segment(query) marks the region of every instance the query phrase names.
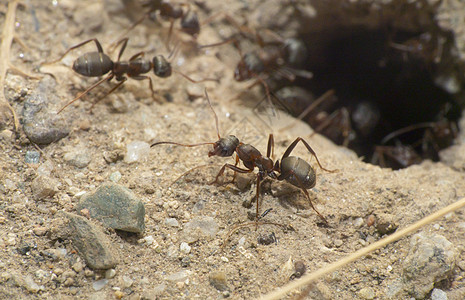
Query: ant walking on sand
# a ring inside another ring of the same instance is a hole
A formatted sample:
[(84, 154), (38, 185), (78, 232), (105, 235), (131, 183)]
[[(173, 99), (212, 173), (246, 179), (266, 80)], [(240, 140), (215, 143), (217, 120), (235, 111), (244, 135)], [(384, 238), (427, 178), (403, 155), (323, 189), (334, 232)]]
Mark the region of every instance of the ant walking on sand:
[(152, 80), (148, 75), (141, 75), (149, 72), (153, 69), (154, 74), (160, 78), (166, 78), (171, 76), (172, 72), (176, 72), (191, 82), (196, 83), (207, 81), (218, 81), (214, 79), (209, 79), (195, 80), (180, 72), (172, 68), (170, 62), (162, 55), (155, 55), (152, 60), (143, 59), (145, 52), (140, 52), (134, 55), (127, 61), (119, 61), (128, 43), (128, 38), (124, 38), (117, 43), (117, 46), (121, 44), (121, 48), (116, 61), (112, 61), (110, 57), (104, 53), (103, 49), (99, 41), (95, 38), (80, 43), (68, 49), (61, 57), (54, 61), (44, 64), (53, 64), (63, 59), (69, 52), (90, 42), (95, 42), (98, 52), (88, 52), (82, 55), (75, 60), (72, 69), (79, 74), (88, 77), (97, 77), (102, 76), (108, 73), (108, 75), (95, 83), (60, 109), (57, 114), (101, 84), (105, 81), (109, 81), (115, 78), (119, 83), (115, 86), (101, 98), (92, 104), (91, 109), (102, 99), (110, 94), (122, 85), (127, 79), (127, 77), (138, 80), (148, 80), (152, 96), (155, 100)]
[[(152, 144), (151, 147), (162, 144), (168, 144), (189, 147), (194, 147), (202, 145), (212, 145), (213, 149), (209, 151), (208, 156), (213, 156), (228, 157), (236, 153), (236, 161), (234, 165), (226, 163), (220, 170), (212, 183), (218, 183), (219, 179), (227, 168), (234, 171), (234, 181), (236, 173), (252, 173), (256, 167), (258, 169), (256, 187), (256, 222), (259, 218), (259, 206), (260, 184), (266, 177), (271, 177), (280, 181), (284, 180), (301, 189), (305, 194), (312, 208), (326, 224), (326, 220), (313, 205), (307, 190), (314, 187), (316, 183), (316, 174), (311, 165), (301, 158), (290, 155), (298, 143), (302, 142), (307, 149), (315, 158), (320, 168), (328, 172), (334, 172), (337, 170), (328, 170), (321, 165), (315, 152), (305, 140), (299, 137), (287, 148), (280, 161), (273, 162), (271, 156), (274, 150), (274, 138), (272, 133), (269, 136), (266, 156), (263, 156), (254, 146), (240, 142), (238, 138), (232, 135), (225, 137), (220, 137), (218, 126), (218, 118), (211, 104), (207, 91), (205, 89), (205, 95), (210, 107), (214, 114), (217, 133), (219, 140), (215, 142), (209, 142), (194, 144), (184, 144), (173, 142), (167, 142), (163, 141)], [(240, 160), (245, 168), (237, 167)]]
[[(162, 19), (169, 19), (170, 25), (166, 45), (168, 50), (170, 50), (170, 45), (169, 47), (175, 21), (180, 19), (181, 31), (191, 36), (195, 39), (198, 35), (200, 31), (200, 24), (197, 13), (191, 9), (189, 3), (172, 3), (168, 0), (146, 0), (141, 3), (142, 7), (147, 8), (147, 12), (127, 29), (122, 36), (126, 35), (133, 29), (147, 18), (156, 20), (158, 14)], [(187, 6), (187, 10), (183, 8)]]

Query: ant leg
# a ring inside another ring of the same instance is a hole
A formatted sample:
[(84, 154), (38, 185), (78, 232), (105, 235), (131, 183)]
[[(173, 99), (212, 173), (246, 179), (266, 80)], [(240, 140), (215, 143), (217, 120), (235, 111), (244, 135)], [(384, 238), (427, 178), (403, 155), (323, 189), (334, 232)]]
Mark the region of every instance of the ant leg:
[[(236, 153), (236, 159), (235, 164), (234, 166), (238, 167), (237, 166), (239, 162), (239, 157)], [(237, 172), (234, 172), (233, 178), (230, 183), (234, 183), (236, 178)]]
[(128, 38), (124, 38), (120, 40), (116, 43), (115, 48), (121, 44), (122, 44), (120, 51), (118, 55), (117, 62), (119, 62), (122, 55), (126, 47), (128, 42)]
[(102, 97), (98, 99), (98, 100), (93, 103), (90, 109), (91, 112), (93, 108), (98, 102), (99, 102), (110, 94), (122, 85), (127, 79), (126, 77), (123, 77), (119, 83), (115, 86), (108, 92)]
[(67, 50), (64, 53), (64, 54), (54, 61), (48, 62), (43, 63), (42, 65), (46, 65), (55, 63), (63, 59), (69, 52), (82, 46), (90, 42), (94, 41), (97, 47), (99, 53), (103, 53), (103, 49), (101, 45), (97, 39), (95, 38), (93, 38), (80, 43), (76, 45), (71, 47)]
[(332, 173), (332, 172), (336, 172), (339, 170), (329, 170), (323, 167), (322, 166), (318, 159), (318, 158), (315, 152), (310, 146), (303, 138), (299, 137), (287, 148), (287, 149), (283, 155), (281, 161), (285, 158), (289, 156), (291, 152), (292, 152), (299, 141), (301, 141), (305, 146), (310, 153), (315, 157), (318, 164), (321, 169)]
[[(274, 138), (273, 134), (270, 134), (269, 137), (267, 147), (267, 157), (270, 158), (274, 157)], [(271, 157), (270, 155), (271, 153)]]
[(312, 208), (325, 223), (328, 224), (327, 220), (326, 220), (314, 206), (312, 202), (308, 192), (305, 188), (303, 184), (299, 178), (295, 173), (295, 172), (291, 170), (286, 173), (279, 176), (278, 175), (278, 180), (283, 181), (281, 180), (285, 180), (292, 176), (296, 179), (299, 185), (299, 188), (304, 192), (306, 196), (309, 201), (310, 205)]
[(220, 170), (215, 179), (216, 180), (210, 183), (211, 184), (218, 184), (218, 180), (220, 176), (222, 176), (226, 168), (226, 167), (236, 172), (243, 173), (249, 173), (253, 172), (253, 169), (243, 169), (238, 167), (234, 165), (229, 164), (225, 164)]
[(144, 14), (143, 17), (142, 17), (134, 23), (122, 34), (116, 40), (110, 44), (109, 49), (110, 52), (112, 52), (118, 45), (123, 38), (125, 36), (133, 29), (147, 18), (149, 14)]
[(348, 147), (349, 141), (350, 132), (351, 132), (350, 118), (348, 110), (344, 107), (343, 107), (333, 112), (329, 117), (328, 116), (323, 123), (318, 126), (310, 136), (311, 137), (320, 132), (324, 129), (330, 126), (334, 120), (336, 121), (335, 125), (341, 129), (342, 136), (344, 139), (342, 143), (343, 147)]
[(302, 112), (301, 112), (299, 116), (297, 116), (295, 121), (294, 121), (289, 125), (282, 128), (277, 131), (280, 132), (286, 131), (293, 127), (297, 124), (297, 120), (303, 120), (303, 118), (307, 116), (307, 114), (314, 110), (314, 109), (324, 101), (335, 94), (333, 89), (327, 91), (312, 103)]
[[(259, 203), (260, 187), (261, 181), (262, 179), (260, 173), (257, 173), (256, 190), (256, 213), (255, 220), (257, 223), (259, 219)], [(257, 229), (258, 227), (258, 223), (257, 224)]]
[(218, 82), (219, 84), (219, 79), (210, 78), (206, 78), (198, 80), (195, 80), (181, 72), (174, 69), (173, 68), (173, 72), (174, 72), (180, 75), (186, 79), (193, 83), (199, 83), (209, 81)]
[(171, 19), (170, 21), (170, 25), (167, 39), (166, 43), (166, 47), (168, 51), (171, 51), (170, 47), (170, 43), (173, 30), (174, 25), (174, 21), (176, 20)]
[(78, 100), (96, 87), (102, 83), (107, 80), (111, 80), (114, 76), (114, 75), (115, 74), (111, 73), (106, 77), (105, 77), (94, 84), (88, 88), (83, 92), (79, 94), (79, 95), (69, 102), (58, 111), (57, 114), (61, 113), (64, 109), (73, 103)]
[(129, 61), (133, 61), (137, 59), (137, 58), (141, 58), (145, 56), (145, 52), (142, 51), (142, 52), (137, 53), (130, 58)]
[(153, 85), (152, 80), (150, 76), (132, 76), (131, 78), (135, 79), (136, 80), (148, 80), (149, 82), (149, 87), (151, 91), (152, 97), (154, 100), (160, 103), (159, 98), (158, 100), (156, 96), (155, 98), (155, 92), (153, 88)]

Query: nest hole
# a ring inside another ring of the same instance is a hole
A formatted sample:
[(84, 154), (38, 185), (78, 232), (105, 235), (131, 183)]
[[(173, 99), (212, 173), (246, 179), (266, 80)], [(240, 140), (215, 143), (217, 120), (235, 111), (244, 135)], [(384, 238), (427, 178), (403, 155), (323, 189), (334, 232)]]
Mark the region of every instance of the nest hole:
[(384, 25), (377, 29), (367, 29), (362, 26), (338, 27), (300, 35), (298, 38), (305, 41), (309, 53), (305, 65), (305, 70), (312, 72), (314, 76), (311, 80), (298, 79), (285, 89), (294, 88), (316, 96), (301, 96), (313, 100), (300, 102), (294, 94), (278, 91), (279, 96), (283, 101), (289, 103), (287, 97), (293, 97), (293, 105), (289, 105), (291, 113), (297, 115), (321, 95), (330, 90), (334, 93), (322, 102), (304, 118), (312, 127), (338, 144), (349, 147), (368, 162), (395, 169), (403, 168), (426, 159), (439, 161), (439, 151), (451, 145), (458, 133), (457, 123), (463, 107), (459, 91), (451, 88), (449, 83), (445, 78), (456, 71), (457, 65), (452, 57), (453, 49), (453, 36), (436, 28), (433, 32), (392, 29)]

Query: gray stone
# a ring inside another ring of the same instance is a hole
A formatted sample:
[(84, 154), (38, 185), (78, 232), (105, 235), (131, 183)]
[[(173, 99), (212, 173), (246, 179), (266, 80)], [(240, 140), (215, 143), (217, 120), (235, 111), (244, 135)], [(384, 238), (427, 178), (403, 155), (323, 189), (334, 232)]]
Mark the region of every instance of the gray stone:
[(93, 224), (85, 218), (71, 213), (61, 211), (57, 213), (52, 225), (51, 235), (51, 239), (59, 238), (64, 239), (71, 240), (73, 246), (86, 262), (89, 267), (93, 269), (107, 269), (115, 267), (117, 263), (117, 259), (112, 249), (110, 241), (100, 228)]
[(41, 175), (38, 175), (33, 181), (31, 185), (31, 188), (35, 198), (38, 200), (44, 200), (48, 198), (52, 198), (58, 190), (57, 185), (58, 187), (58, 182), (54, 179), (50, 177)]
[(27, 96), (24, 103), (23, 116), (23, 128), (26, 135), (33, 143), (40, 144), (49, 144), (57, 141), (68, 135), (70, 131), (64, 120), (47, 107), (52, 102), (59, 102), (60, 99), (55, 95), (55, 90), (50, 82), (51, 78), (44, 77), (39, 84), (35, 92)]
[(448, 300), (447, 293), (442, 290), (436, 288), (434, 289), (433, 290), (431, 296), (431, 300)]
[(450, 276), (454, 268), (457, 257), (457, 252), (452, 244), (444, 237), (440, 235), (421, 232), (415, 235), (411, 238), (409, 252), (403, 263), (403, 277), (406, 291), (417, 299), (422, 299), (434, 288), (434, 284), (443, 280)]
[(101, 221), (105, 226), (122, 231), (141, 233), (144, 231), (145, 227), (144, 219), (145, 215), (145, 209), (144, 205), (129, 189), (113, 183), (104, 183), (95, 192), (84, 195), (76, 208), (78, 212), (84, 209), (88, 209), (91, 217)]
[(64, 159), (68, 164), (78, 168), (84, 168), (90, 163), (91, 159), (91, 157), (89, 153), (84, 149), (73, 149), (72, 151), (65, 153), (64, 158), (63, 156)]

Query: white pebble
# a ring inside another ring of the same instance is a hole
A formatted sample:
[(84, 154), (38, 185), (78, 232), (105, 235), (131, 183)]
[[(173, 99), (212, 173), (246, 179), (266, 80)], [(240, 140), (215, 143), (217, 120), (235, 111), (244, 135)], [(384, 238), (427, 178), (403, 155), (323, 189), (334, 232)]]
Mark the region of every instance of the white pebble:
[(130, 143), (126, 146), (127, 152), (125, 156), (124, 161), (127, 163), (133, 163), (144, 159), (147, 158), (150, 150), (150, 146), (148, 143), (140, 141), (135, 141)]
[(92, 286), (95, 291), (99, 291), (100, 290), (109, 282), (108, 279), (103, 279), (93, 282)]
[(185, 254), (189, 254), (191, 250), (191, 247), (187, 244), (189, 243), (183, 242), (180, 245), (180, 249), (181, 253)]

